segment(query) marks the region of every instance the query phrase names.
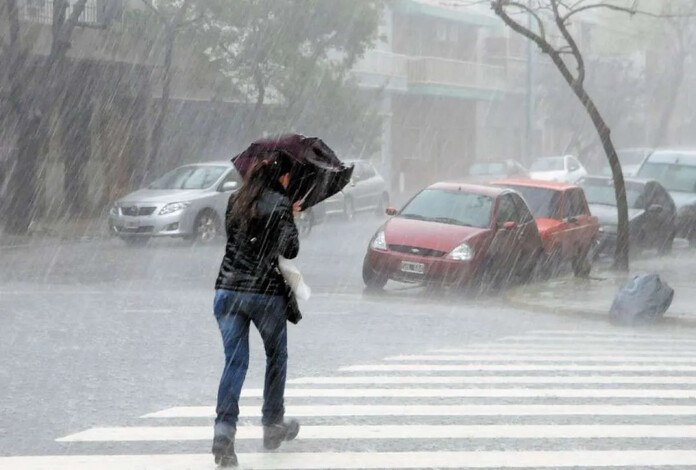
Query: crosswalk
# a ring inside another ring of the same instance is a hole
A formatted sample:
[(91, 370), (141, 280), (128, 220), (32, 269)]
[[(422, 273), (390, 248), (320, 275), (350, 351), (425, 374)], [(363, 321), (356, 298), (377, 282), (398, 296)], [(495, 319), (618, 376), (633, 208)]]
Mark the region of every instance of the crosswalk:
[[(299, 438), (275, 452), (260, 452), (262, 429), (257, 425), (263, 390), (252, 387), (243, 391), (240, 426), (237, 435), (239, 459), (244, 469), (274, 469), (555, 468), (696, 468), (696, 337), (644, 333), (551, 330), (515, 335), (484, 343), (386, 357), (378, 363), (348, 365), (327, 376), (301, 377), (287, 381), (287, 415), (299, 418), (303, 424)], [(212, 458), (208, 453), (215, 407), (178, 405), (137, 417), (137, 425), (116, 426), (106, 425), (85, 429), (55, 439), (65, 450), (61, 455), (0, 457), (0, 470), (214, 469)]]

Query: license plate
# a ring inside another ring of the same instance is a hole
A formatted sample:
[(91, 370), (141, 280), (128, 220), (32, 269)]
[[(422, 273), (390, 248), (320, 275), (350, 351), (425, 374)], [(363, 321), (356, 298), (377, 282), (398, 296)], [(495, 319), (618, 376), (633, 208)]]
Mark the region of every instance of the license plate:
[(405, 262), (404, 260), (401, 265), (401, 271), (404, 272), (416, 274), (425, 274), (425, 265), (422, 263)]
[(136, 221), (126, 221), (125, 224), (125, 228), (128, 229), (135, 229), (139, 228), (139, 221), (135, 220)]

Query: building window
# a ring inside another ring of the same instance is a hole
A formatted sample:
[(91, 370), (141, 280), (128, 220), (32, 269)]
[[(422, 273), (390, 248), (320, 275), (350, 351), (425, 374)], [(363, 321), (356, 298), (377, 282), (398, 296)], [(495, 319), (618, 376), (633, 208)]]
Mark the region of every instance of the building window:
[(441, 22), (437, 24), (436, 29), (436, 37), (438, 42), (446, 42), (448, 37), (448, 31), (447, 24), (443, 22)]
[(454, 24), (451, 24), (449, 30), (449, 41), (453, 43), (457, 43), (459, 40), (459, 30), (458, 25)]

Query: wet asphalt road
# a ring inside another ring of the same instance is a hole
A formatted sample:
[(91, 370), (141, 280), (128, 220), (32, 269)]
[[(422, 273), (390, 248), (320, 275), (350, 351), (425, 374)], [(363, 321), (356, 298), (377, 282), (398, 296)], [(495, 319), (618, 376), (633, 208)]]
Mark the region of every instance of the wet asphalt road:
[[(209, 443), (205, 441), (142, 443), (60, 443), (55, 439), (96, 426), (142, 425), (140, 415), (177, 406), (212, 406), (223, 361), (221, 343), (212, 312), (213, 285), (223, 250), (223, 244), (200, 247), (173, 240), (156, 241), (143, 248), (128, 247), (114, 239), (0, 249), (0, 456), (133, 453), (206, 453)], [(352, 223), (334, 221), (318, 227), (303, 241), (299, 264), (314, 295), (303, 307), (304, 321), (289, 329), (289, 379), (336, 375), (340, 367), (382, 363), (390, 355), (419, 355), (431, 350), (459, 348), (533, 331), (574, 329), (606, 331), (606, 325), (516, 310), (495, 298), (474, 299), (426, 292), (417, 288), (390, 286), (384, 295), (364, 294), (359, 272), (366, 244), (382, 219), (365, 215)], [(252, 332), (252, 356), (246, 387), (262, 387), (264, 357), (259, 337)], [(457, 446), (450, 439), (410, 446), (414, 450), (451, 449)], [(393, 442), (364, 443), (371, 450), (399, 450)], [(504, 443), (504, 449), (526, 449), (528, 440)], [(425, 421), (437, 424), (460, 421), (442, 416)], [(500, 444), (483, 441), (478, 449), (497, 449)], [(439, 398), (439, 404), (460, 404), (462, 399)], [(318, 398), (311, 403), (340, 403), (346, 400)], [(407, 404), (420, 404), (421, 400), (412, 397), (401, 401)], [(668, 442), (664, 448), (681, 448), (680, 441)], [(393, 418), (395, 424), (414, 422), (407, 418)], [(472, 418), (467, 423), (487, 423), (486, 418)], [(364, 418), (359, 422), (378, 424), (377, 418)], [(322, 448), (313, 442), (303, 452)], [(258, 450), (256, 445), (242, 444), (242, 449)], [(610, 423), (616, 420), (604, 417), (599, 422)], [(385, 403), (385, 398), (374, 398), (374, 403)], [(538, 399), (528, 399), (522, 403), (539, 403)], [(589, 447), (605, 448), (601, 441)], [(330, 418), (316, 421), (332, 425)], [(166, 424), (185, 423), (174, 419)], [(472, 402), (487, 403), (483, 397)]]

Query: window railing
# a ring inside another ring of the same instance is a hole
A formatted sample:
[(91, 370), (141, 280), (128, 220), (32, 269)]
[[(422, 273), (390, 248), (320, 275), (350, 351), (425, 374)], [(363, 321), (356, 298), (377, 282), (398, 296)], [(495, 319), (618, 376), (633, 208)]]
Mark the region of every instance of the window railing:
[(497, 90), (505, 87), (505, 67), (490, 65), (478, 62), (471, 62), (432, 57), (409, 58), (407, 74), (409, 83), (438, 85)]
[[(79, 23), (94, 25), (105, 24), (115, 19), (115, 16), (122, 11), (122, 6), (123, 0), (87, 0), (83, 11), (78, 20)], [(20, 2), (20, 18), (25, 21), (49, 25), (53, 23), (54, 3), (52, 0), (25, 0)], [(66, 17), (70, 16), (72, 12), (74, 2), (70, 2), (66, 12)]]

